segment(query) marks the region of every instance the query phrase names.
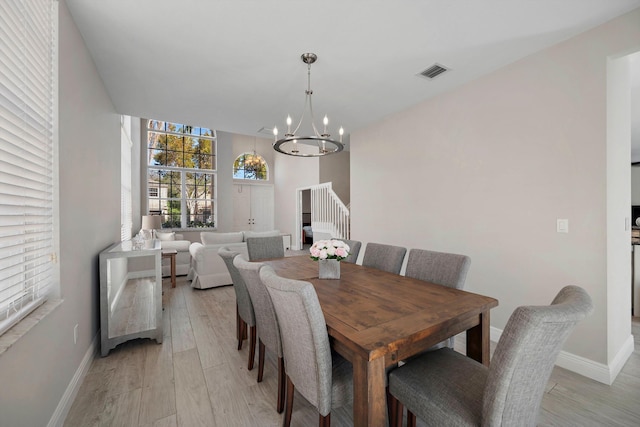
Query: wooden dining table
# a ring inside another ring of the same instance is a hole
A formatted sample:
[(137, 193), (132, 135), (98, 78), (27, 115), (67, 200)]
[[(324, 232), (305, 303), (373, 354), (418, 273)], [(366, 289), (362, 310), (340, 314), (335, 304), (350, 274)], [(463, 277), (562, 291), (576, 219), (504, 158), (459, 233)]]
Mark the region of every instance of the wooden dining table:
[(350, 263), (342, 262), (340, 279), (318, 279), (318, 263), (311, 260), (309, 256), (295, 256), (262, 261), (271, 266), (282, 277), (307, 281), (313, 284), (323, 311), (332, 348), (352, 363), (354, 396), (353, 409), (354, 426), (386, 426), (386, 376), (385, 369), (450, 337), (466, 331), (466, 355), (486, 365), (489, 365), (489, 310), (499, 304), (496, 299)]

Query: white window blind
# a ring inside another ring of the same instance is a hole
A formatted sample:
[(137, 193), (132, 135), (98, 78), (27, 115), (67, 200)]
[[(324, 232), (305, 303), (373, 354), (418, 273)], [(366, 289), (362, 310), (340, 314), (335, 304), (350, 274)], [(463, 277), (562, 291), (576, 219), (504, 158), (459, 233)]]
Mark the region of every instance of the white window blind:
[(131, 122), (131, 117), (122, 115), (121, 118), (121, 241), (129, 240), (132, 236), (132, 175), (131, 171), (132, 163), (131, 159), (132, 155)]
[(1, 0), (0, 5), (0, 335), (45, 301), (53, 285), (53, 215), (52, 205), (53, 179), (54, 85), (56, 45), (56, 28), (57, 4), (52, 0)]

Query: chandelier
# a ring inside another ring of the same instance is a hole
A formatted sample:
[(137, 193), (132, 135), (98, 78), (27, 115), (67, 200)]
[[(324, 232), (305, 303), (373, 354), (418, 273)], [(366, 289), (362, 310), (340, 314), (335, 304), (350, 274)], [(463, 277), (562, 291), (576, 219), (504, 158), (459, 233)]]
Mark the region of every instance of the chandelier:
[[(308, 68), (308, 86), (305, 92), (305, 105), (299, 121), (296, 127), (292, 130), (292, 117), (288, 115), (286, 120), (287, 130), (283, 138), (278, 139), (278, 130), (275, 126), (273, 130), (274, 138), (273, 148), (277, 151), (287, 155), (303, 157), (318, 157), (342, 151), (344, 147), (342, 143), (342, 138), (344, 131), (341, 126), (339, 130), (339, 140), (332, 139), (327, 130), (328, 122), (328, 118), (325, 114), (323, 121), (324, 128), (322, 133), (319, 132), (315, 124), (312, 102), (311, 77), (311, 66), (317, 59), (317, 55), (313, 53), (303, 53), (301, 58)], [(313, 135), (307, 136), (296, 135), (305, 117), (307, 106), (308, 106)]]
[(245, 154), (244, 159), (244, 170), (250, 173), (256, 174), (263, 169), (265, 165), (265, 161), (262, 157), (258, 155), (254, 149), (252, 153)]

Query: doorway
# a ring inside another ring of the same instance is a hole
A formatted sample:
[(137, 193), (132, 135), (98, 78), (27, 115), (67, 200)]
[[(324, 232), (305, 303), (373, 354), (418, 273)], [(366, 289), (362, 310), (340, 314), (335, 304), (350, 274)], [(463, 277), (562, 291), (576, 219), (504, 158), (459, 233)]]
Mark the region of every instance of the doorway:
[(630, 110), (631, 100), (630, 67), (631, 55), (626, 54), (616, 57), (610, 57), (607, 61), (607, 121), (606, 168), (606, 233), (607, 249), (606, 298), (607, 356), (609, 383), (613, 381), (634, 349), (633, 337), (631, 333), (631, 275), (631, 204), (631, 114)]

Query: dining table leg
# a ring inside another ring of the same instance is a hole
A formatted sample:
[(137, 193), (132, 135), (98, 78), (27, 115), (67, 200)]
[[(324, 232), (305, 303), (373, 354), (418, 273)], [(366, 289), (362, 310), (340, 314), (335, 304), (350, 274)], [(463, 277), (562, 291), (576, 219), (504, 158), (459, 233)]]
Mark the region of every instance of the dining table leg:
[(488, 310), (479, 314), (479, 324), (468, 330), (466, 334), (466, 343), (467, 347), (466, 352), (468, 357), (470, 357), (486, 366), (489, 366), (490, 354), (490, 317), (489, 310)]
[(385, 359), (383, 357), (371, 360), (365, 360), (357, 357), (353, 362), (353, 385), (354, 391), (353, 414), (354, 427), (377, 426), (387, 426), (387, 412), (385, 382)]

